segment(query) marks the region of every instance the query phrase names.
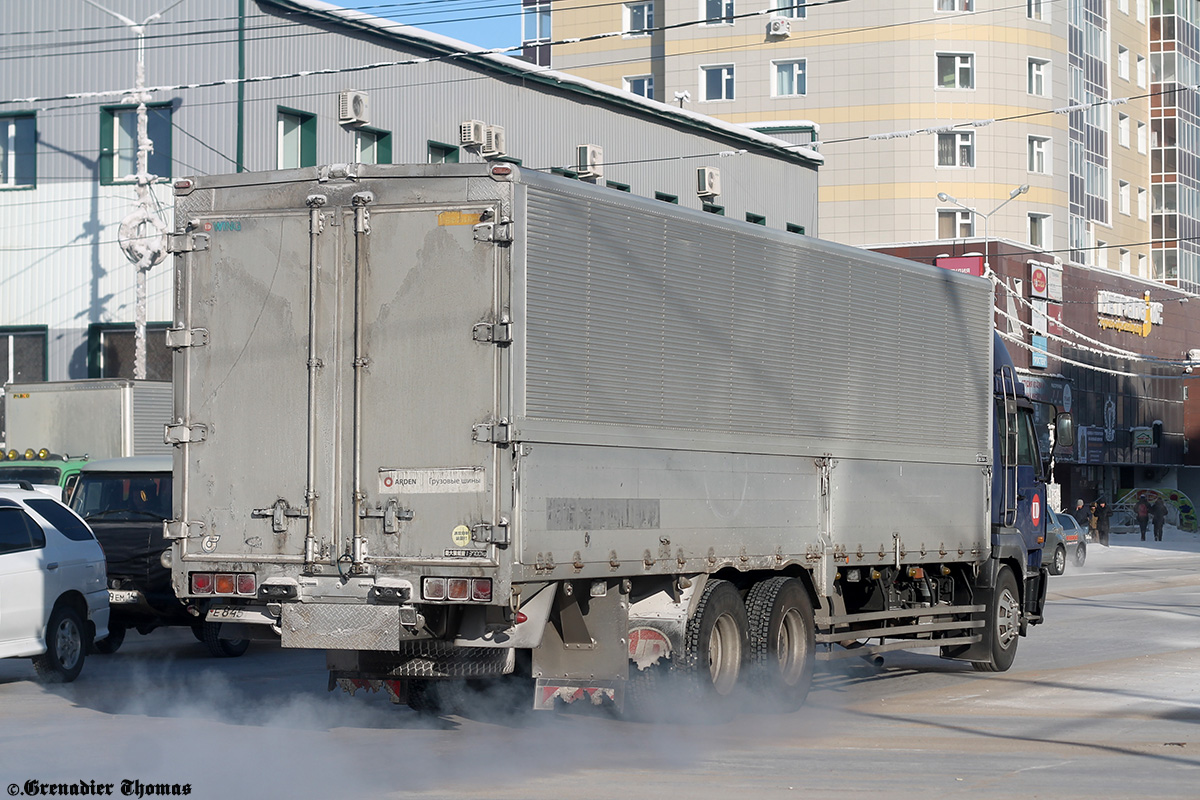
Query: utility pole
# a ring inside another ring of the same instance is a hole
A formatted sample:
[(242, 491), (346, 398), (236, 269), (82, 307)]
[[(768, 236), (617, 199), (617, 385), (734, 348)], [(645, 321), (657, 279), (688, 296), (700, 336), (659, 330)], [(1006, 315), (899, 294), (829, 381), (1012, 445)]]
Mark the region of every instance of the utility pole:
[(148, 274), (151, 268), (164, 260), (167, 253), (167, 230), (151, 207), (149, 186), (155, 176), (149, 175), (148, 160), (154, 146), (148, 134), (148, 115), (147, 106), (150, 96), (145, 87), (145, 29), (152, 22), (183, 2), (178, 0), (152, 15), (139, 24), (119, 13), (106, 8), (93, 0), (83, 1), (114, 17), (130, 28), (137, 37), (137, 55), (135, 91), (122, 101), (137, 105), (136, 187), (137, 197), (134, 210), (123, 219), (119, 226), (118, 241), (128, 260), (136, 266), (137, 274), (135, 302), (135, 345), (134, 380), (146, 380), (146, 298)]

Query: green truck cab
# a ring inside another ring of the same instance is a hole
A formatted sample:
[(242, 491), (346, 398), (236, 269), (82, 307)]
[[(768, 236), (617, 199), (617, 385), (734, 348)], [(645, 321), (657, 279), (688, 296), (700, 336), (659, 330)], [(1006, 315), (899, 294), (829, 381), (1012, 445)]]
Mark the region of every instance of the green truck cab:
[(75, 456), (56, 454), (45, 448), (36, 451), (31, 448), (23, 451), (12, 449), (6, 452), (0, 451), (0, 483), (8, 483), (24, 480), (36, 486), (60, 486), (62, 500), (66, 502), (79, 478), (80, 469), (89, 461), (88, 456)]

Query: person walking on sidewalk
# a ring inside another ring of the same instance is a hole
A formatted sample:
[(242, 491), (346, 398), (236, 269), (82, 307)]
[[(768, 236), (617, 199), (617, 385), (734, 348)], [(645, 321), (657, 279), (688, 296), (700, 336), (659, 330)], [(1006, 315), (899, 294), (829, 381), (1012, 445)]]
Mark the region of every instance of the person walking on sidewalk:
[(1111, 510), (1105, 499), (1102, 498), (1097, 501), (1095, 508), (1095, 513), (1097, 534), (1098, 542), (1108, 548), (1109, 545), (1109, 538)]
[(1151, 507), (1144, 494), (1140, 494), (1138, 498), (1135, 508), (1136, 519), (1139, 527), (1142, 541), (1145, 541), (1147, 528), (1150, 521), (1150, 515)]
[(1153, 524), (1153, 533), (1155, 541), (1163, 541), (1163, 531), (1167, 510), (1162, 498), (1158, 496), (1151, 508), (1151, 516)]

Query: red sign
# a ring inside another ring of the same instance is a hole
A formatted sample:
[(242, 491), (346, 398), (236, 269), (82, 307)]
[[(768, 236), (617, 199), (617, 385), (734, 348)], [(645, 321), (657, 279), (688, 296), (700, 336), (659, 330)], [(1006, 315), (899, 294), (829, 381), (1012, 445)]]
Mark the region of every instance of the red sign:
[(1036, 528), (1040, 525), (1041, 509), (1040, 495), (1035, 494), (1032, 500), (1030, 512), (1032, 524)]
[(1049, 321), (1048, 328), (1050, 333), (1061, 335), (1062, 331), (1061, 322), (1062, 324), (1063, 306), (1053, 303), (1048, 303), (1046, 309), (1046, 315)]
[(949, 270), (982, 277), (984, 273), (984, 256), (961, 256), (959, 257), (940, 257), (935, 260), (936, 266)]
[(1049, 283), (1048, 275), (1045, 267), (1035, 263), (1031, 265), (1031, 295), (1035, 297), (1046, 297)]

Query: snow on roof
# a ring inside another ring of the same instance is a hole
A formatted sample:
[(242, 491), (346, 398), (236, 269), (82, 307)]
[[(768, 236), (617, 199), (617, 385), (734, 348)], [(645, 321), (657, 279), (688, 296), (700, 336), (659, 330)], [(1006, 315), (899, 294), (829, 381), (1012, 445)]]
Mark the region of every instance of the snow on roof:
[(604, 84), (548, 68), (396, 21), (380, 18), (362, 11), (344, 8), (318, 0), (258, 0), (261, 3), (341, 21), (356, 27), (370, 29), (386, 37), (447, 53), (460, 53), (470, 55), (459, 60), (478, 66), (490, 67), (507, 73), (516, 73), (548, 85), (556, 85), (571, 91), (581, 92), (624, 106), (635, 106), (668, 122), (703, 128), (768, 149), (776, 154), (800, 158), (816, 165), (824, 163), (823, 155), (807, 147), (799, 146), (741, 125), (731, 123), (700, 113), (654, 101)]

